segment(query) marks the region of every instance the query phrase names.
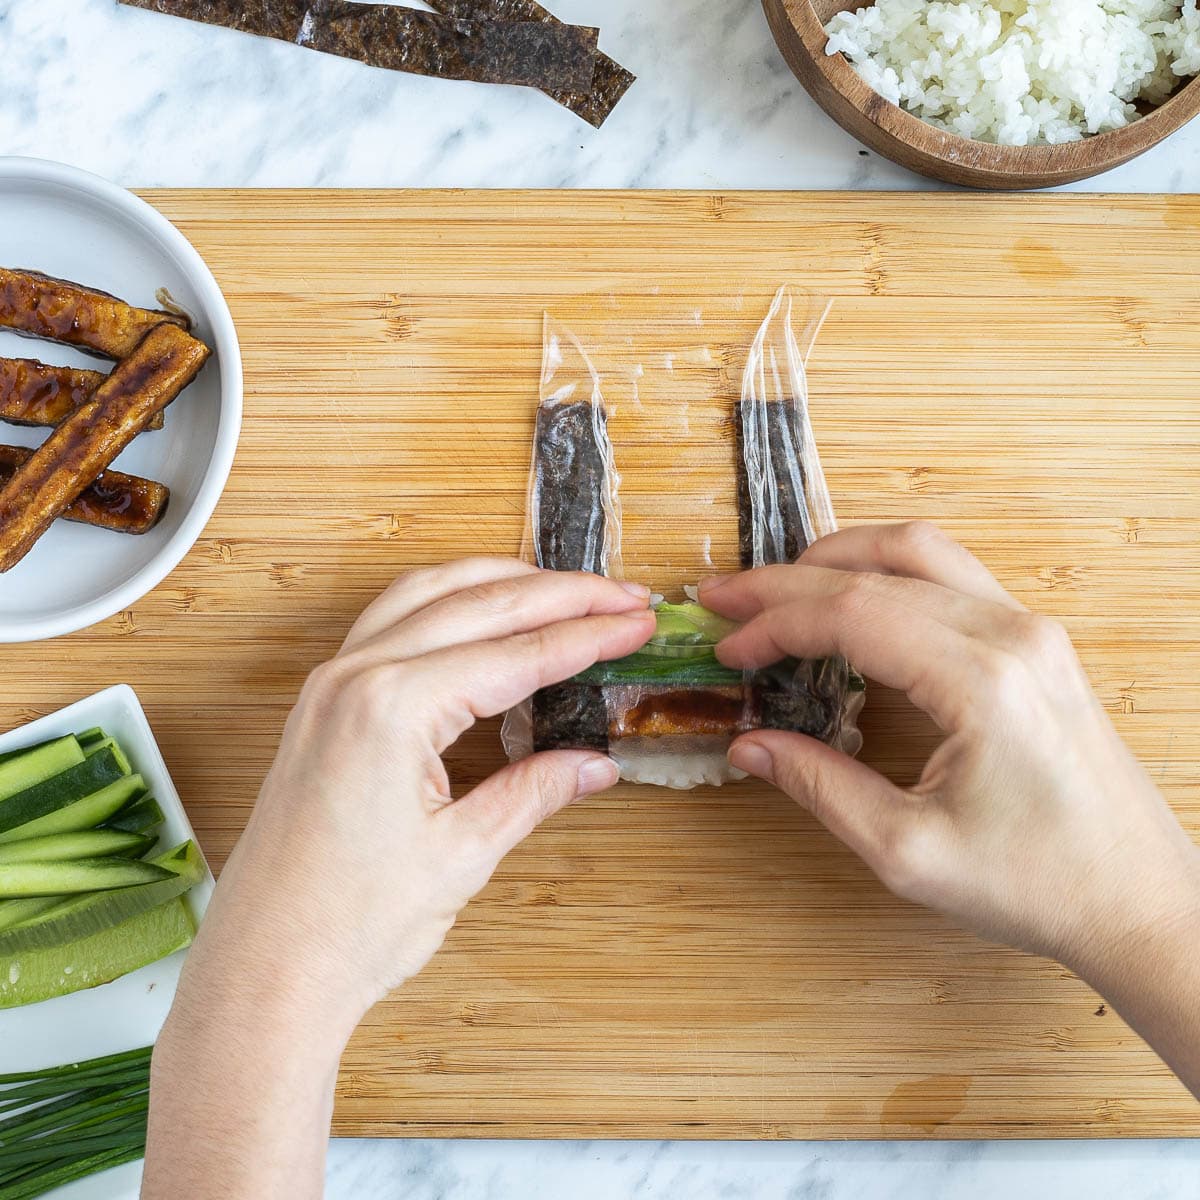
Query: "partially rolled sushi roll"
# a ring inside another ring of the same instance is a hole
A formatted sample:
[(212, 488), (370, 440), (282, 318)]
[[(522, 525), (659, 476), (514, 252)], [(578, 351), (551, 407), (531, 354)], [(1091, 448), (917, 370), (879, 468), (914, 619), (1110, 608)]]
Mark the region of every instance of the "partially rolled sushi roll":
[[(862, 743), (854, 720), (862, 704), (862, 681), (843, 660), (785, 661), (756, 672), (733, 671), (716, 661), (716, 646), (735, 626), (692, 602), (658, 605), (656, 632), (645, 648), (622, 660), (599, 664), (564, 683), (544, 689), (505, 722), (505, 745), (513, 758), (537, 749), (586, 748), (610, 753), (627, 781), (682, 788), (721, 784), (744, 776), (729, 765), (726, 752), (734, 736), (760, 727), (801, 732), (853, 753)], [(794, 561), (807, 546), (836, 527), (809, 420), (803, 361), (792, 328), (792, 298), (781, 288), (752, 347), (735, 416), (738, 444), (739, 544), (743, 568)], [(620, 521), (616, 474), (599, 379), (576, 338), (547, 320), (541, 397), (536, 420), (531, 471), (527, 555), (544, 568), (619, 574)]]

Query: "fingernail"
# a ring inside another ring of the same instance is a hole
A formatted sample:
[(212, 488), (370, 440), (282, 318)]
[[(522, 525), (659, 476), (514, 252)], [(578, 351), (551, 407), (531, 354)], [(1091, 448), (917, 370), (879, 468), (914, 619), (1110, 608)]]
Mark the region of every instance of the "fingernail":
[(640, 623), (645, 624), (647, 617), (654, 617), (653, 611), (648, 608), (643, 608), (617, 614), (625, 618), (637, 621)]
[(774, 767), (772, 755), (760, 744), (755, 742), (738, 742), (730, 749), (729, 760), (734, 767), (770, 782), (774, 782)]
[(734, 574), (720, 574), (701, 578), (699, 582), (699, 589), (703, 592), (707, 592), (715, 590), (736, 577)]
[(619, 777), (619, 768), (612, 759), (605, 757), (595, 757), (587, 760), (580, 766), (578, 773), (577, 796), (581, 797), (602, 791), (616, 784)]
[(619, 581), (621, 587), (631, 594), (640, 598), (648, 598), (650, 594), (650, 589), (642, 584), (630, 581)]

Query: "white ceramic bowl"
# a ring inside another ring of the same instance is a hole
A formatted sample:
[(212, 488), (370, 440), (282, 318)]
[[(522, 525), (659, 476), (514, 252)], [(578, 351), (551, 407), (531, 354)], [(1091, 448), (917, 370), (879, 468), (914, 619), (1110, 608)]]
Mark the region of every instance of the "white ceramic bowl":
[[(0, 1072), (28, 1070), (78, 1061), (154, 1043), (173, 999), (186, 951), (181, 951), (105, 985), (19, 1008), (0, 1010)], [(118, 684), (26, 725), (0, 735), (0, 753), (99, 725), (118, 739), (136, 771), (144, 776), (165, 817), (158, 844), (163, 850), (195, 836), (141, 705), (131, 687)], [(140, 1161), (85, 1179), (52, 1193), (54, 1200), (136, 1200), (141, 1173)], [(187, 893), (187, 901), (198, 924), (215, 888), (211, 872)]]
[[(128, 536), (59, 520), (17, 566), (0, 577), (0, 642), (30, 641), (62, 635), (91, 625), (133, 605), (173, 570), (198, 538), (218, 502), (230, 471), (240, 430), (243, 392), (239, 345), (231, 315), (212, 274), (193, 247), (165, 217), (132, 193), (79, 169), (40, 160), (0, 157), (0, 266), (30, 268), (99, 288), (141, 307), (157, 307), (156, 291), (163, 287), (195, 320), (195, 332), (214, 352), (198, 378), (167, 411), (165, 429), (141, 434), (116, 461), (118, 469), (160, 480), (172, 489), (165, 518), (146, 535)], [(0, 355), (106, 370), (105, 362), (65, 347), (0, 330)], [(37, 446), (47, 431), (0, 424), (0, 441), (12, 445)]]

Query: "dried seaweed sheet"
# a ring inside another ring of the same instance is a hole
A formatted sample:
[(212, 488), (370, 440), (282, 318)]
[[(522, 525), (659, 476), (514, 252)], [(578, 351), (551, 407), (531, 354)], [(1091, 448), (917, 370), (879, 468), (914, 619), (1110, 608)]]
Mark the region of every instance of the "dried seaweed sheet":
[[(617, 104), (636, 80), (636, 76), (602, 52), (597, 52), (595, 71), (590, 87), (567, 90), (544, 88), (551, 98), (596, 128), (602, 126)], [(490, 18), (500, 20), (541, 22), (547, 24), (560, 24), (559, 19), (533, 0), (427, 0), (431, 7), (444, 14), (462, 18)]]
[(605, 573), (607, 550), (607, 513), (602, 498), (608, 487), (605, 447), (601, 440), (607, 423), (605, 412), (587, 401), (538, 407), (535, 432), (534, 493), (539, 510), (534, 532), (538, 565), (551, 570), (580, 570), (598, 574)]
[[(792, 562), (815, 540), (805, 501), (805, 478), (799, 447), (795, 408), (793, 401), (738, 402), (735, 412), (738, 488), (739, 551), (742, 568)], [(753, 491), (750, 477), (754, 476), (757, 488)], [(769, 514), (757, 512), (759, 503)]]
[(598, 32), (595, 28), (529, 20), (473, 19), (382, 4), (351, 3), (346, 0), (119, 0), (126, 5), (289, 42), (384, 69), (450, 79), (529, 86), (552, 91), (588, 90), (592, 85), (596, 65)]
[[(530, 481), (532, 556), (545, 569), (607, 574), (619, 556), (620, 517), (614, 498), (617, 481), (599, 377), (575, 336), (546, 317), (543, 330), (543, 360), (539, 404), (536, 415)], [(532, 737), (537, 750), (566, 744), (604, 750), (608, 742), (608, 715), (603, 688), (572, 681), (540, 690), (532, 700)]]

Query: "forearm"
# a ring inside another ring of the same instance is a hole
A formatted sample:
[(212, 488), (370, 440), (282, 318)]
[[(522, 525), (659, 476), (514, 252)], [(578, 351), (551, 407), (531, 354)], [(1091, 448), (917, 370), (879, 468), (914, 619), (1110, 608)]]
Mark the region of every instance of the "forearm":
[[(210, 946), (189, 967), (175, 1004), (156, 1045), (152, 1065), (150, 1117), (142, 1200), (169, 1200), (183, 1194), (194, 1200), (314, 1200), (323, 1194), (325, 1157), (339, 1057), (355, 1021), (321, 1002), (307, 980), (282, 978), (245, 955)], [(220, 964), (220, 971), (209, 971), (209, 961)]]
[(1200, 1100), (1200, 863), (1200, 851), (1189, 849), (1170, 873), (1163, 862), (1142, 865), (1150, 876), (1144, 885), (1154, 890), (1150, 896), (1143, 895), (1130, 921), (1112, 920), (1109, 933), (1100, 932), (1068, 962), (1163, 1059)]

